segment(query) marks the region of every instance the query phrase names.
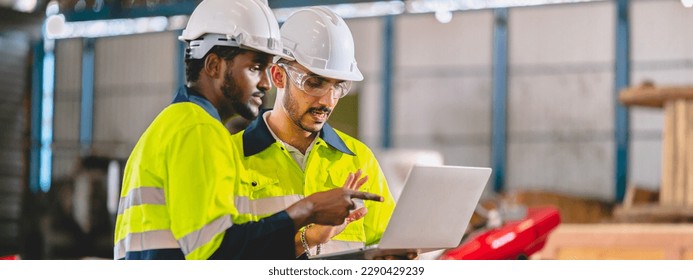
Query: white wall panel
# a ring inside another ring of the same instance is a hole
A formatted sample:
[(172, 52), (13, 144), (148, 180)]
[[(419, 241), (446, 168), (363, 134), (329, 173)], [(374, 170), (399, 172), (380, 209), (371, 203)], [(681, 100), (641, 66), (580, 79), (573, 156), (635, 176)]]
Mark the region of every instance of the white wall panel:
[(396, 66), (401, 67), (432, 66), (433, 67), (490, 65), (492, 56), (493, 24), (493, 13), (489, 10), (468, 12), (455, 12), (451, 21), (444, 24), (437, 21), (433, 14), (408, 15), (398, 17), (396, 27), (397, 46), (395, 50), (396, 60)]
[(669, 60), (673, 60), (677, 61), (693, 59), (693, 29), (689, 28), (693, 25), (693, 9), (683, 7), (680, 0), (658, 0), (656, 1), (632, 1), (631, 8), (632, 59), (636, 61)]
[(580, 196), (606, 200), (613, 197), (613, 143), (606, 141), (571, 141), (567, 140), (546, 142), (530, 141), (525, 142), (511, 141), (508, 145), (508, 165), (507, 174), (508, 190), (542, 190), (551, 191), (563, 194)]
[(613, 61), (615, 34), (615, 7), (611, 1), (605, 1), (586, 4), (565, 4), (511, 9), (509, 15), (509, 46), (510, 54), (509, 59), (511, 64), (562, 64)]
[(53, 178), (63, 178), (69, 176), (74, 172), (79, 156), (79, 132), (80, 116), (82, 61), (82, 39), (69, 39), (65, 40), (57, 40), (55, 47), (55, 73), (53, 131), (53, 169), (52, 174)]
[(487, 10), (481, 11), (454, 13), (453, 20), (446, 24), (438, 23), (432, 14), (402, 16), (397, 18), (395, 28), (395, 63), (393, 105), (393, 143), (395, 148), (434, 150), (442, 152), (446, 163), (455, 164), (488, 166), (490, 157), (491, 101), (491, 63), (493, 20), (493, 13)]
[(381, 68), (383, 61), (382, 33), (383, 29), (382, 18), (365, 18), (363, 19), (350, 19), (346, 21), (349, 26), (353, 36), (355, 45), (355, 53), (358, 66), (364, 77), (363, 81), (355, 83), (350, 94), (359, 94), (359, 122), (358, 127), (360, 140), (372, 147), (376, 147), (380, 146), (380, 141), (382, 118), (382, 89)]
[(169, 32), (139, 35), (99, 39), (96, 44), (94, 128), (94, 147), (95, 153), (110, 156), (126, 158), (145, 129), (156, 116), (172, 99), (175, 88), (177, 46), (174, 34)]
[(511, 9), (509, 15), (509, 67), (508, 114), (508, 140), (506, 188), (510, 190), (521, 189), (540, 189), (610, 200), (614, 195), (613, 184), (613, 128), (613, 71), (615, 31), (615, 6), (610, 2), (584, 4), (556, 5)]

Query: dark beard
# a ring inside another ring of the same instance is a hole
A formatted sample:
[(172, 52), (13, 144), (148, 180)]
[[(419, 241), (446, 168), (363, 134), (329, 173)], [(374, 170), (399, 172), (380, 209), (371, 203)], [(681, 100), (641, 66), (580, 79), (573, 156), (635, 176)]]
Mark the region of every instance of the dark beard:
[(225, 81), (221, 88), (223, 94), (227, 100), (224, 104), (224, 109), (228, 111), (230, 116), (237, 114), (244, 118), (248, 120), (252, 120), (256, 118), (258, 114), (257, 110), (254, 110), (250, 104), (250, 98), (247, 103), (243, 103), (241, 99), (243, 95), (242, 90), (237, 85), (233, 77), (229, 71), (225, 75)]
[[(290, 92), (286, 91), (284, 95), (283, 101), (286, 111), (290, 118), (294, 123), (296, 125), (305, 131), (313, 133), (320, 132), (315, 130), (311, 128), (304, 126), (301, 122), (301, 115), (298, 115), (298, 105), (296, 101), (292, 98)], [(310, 108), (306, 111), (306, 115), (312, 112), (325, 112), (328, 116), (331, 114), (331, 110), (324, 106), (319, 107), (314, 107)]]

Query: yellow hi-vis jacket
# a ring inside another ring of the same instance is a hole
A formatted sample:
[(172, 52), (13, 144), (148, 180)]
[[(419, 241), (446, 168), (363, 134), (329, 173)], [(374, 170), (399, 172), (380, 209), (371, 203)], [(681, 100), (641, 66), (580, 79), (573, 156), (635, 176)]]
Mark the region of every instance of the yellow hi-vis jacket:
[[(382, 171), (372, 151), (363, 143), (325, 124), (319, 134), (318, 138), (307, 157), (304, 171), (292, 157), (282, 143), (275, 139), (261, 115), (249, 125), (247, 129), (231, 136), (234, 145), (238, 148), (242, 147), (244, 156), (241, 162), (244, 166), (240, 175), (240, 184), (235, 193), (235, 204), (239, 212), (238, 221), (255, 221), (282, 210), (304, 197), (317, 192), (342, 187), (349, 173), (361, 169), (369, 179), (359, 190), (384, 196), (384, 202), (364, 201), (368, 212), (365, 217), (350, 224), (325, 247), (339, 250), (360, 247), (377, 243), (380, 239), (391, 217), (395, 204)], [(323, 249), (325, 253), (330, 251)]]
[[(285, 211), (269, 218), (265, 224), (258, 223), (242, 225), (234, 220), (238, 213), (233, 201), (233, 192), (238, 183), (239, 171), (235, 163), (238, 154), (229, 140), (229, 133), (219, 120), (218, 112), (209, 102), (190, 89), (182, 87), (173, 103), (163, 110), (146, 130), (134, 148), (126, 165), (116, 223), (114, 254), (114, 259), (183, 259), (234, 258), (293, 258), (295, 254), (293, 237), (295, 232), (293, 223)], [(260, 238), (264, 242), (256, 242), (253, 238)]]

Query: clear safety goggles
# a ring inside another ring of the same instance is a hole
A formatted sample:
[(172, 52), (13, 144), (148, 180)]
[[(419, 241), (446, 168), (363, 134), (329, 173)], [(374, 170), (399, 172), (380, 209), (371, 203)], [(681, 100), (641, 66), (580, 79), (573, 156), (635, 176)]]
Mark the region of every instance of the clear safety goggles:
[(278, 66), (284, 68), (293, 84), (309, 95), (317, 97), (321, 97), (331, 92), (333, 98), (338, 99), (347, 95), (350, 90), (352, 85), (352, 81), (343, 81), (336, 83), (329, 82), (327, 79), (318, 75), (306, 73), (295, 67), (282, 63), (277, 63)]

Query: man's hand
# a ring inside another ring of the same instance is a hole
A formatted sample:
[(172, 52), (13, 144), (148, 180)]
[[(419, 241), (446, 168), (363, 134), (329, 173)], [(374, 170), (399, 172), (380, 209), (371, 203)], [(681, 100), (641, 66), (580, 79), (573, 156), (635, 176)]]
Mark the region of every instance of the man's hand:
[(365, 183), (367, 177), (359, 179), (361, 172), (360, 170), (354, 174), (350, 173), (343, 187), (322, 192), (315, 193), (297, 202), (286, 209), (287, 213), (292, 218), (297, 229), (311, 223), (322, 225), (338, 226), (344, 224), (346, 219), (349, 215), (351, 210), (357, 208), (352, 198), (377, 201), (383, 201), (382, 197), (374, 194), (357, 191), (358, 188)]
[[(349, 215), (342, 224), (335, 226), (317, 225), (312, 227), (307, 233), (309, 245), (327, 243), (332, 237), (333, 237), (342, 232), (348, 224), (364, 217), (368, 211), (364, 206), (350, 212)], [(362, 174), (362, 170), (358, 170), (352, 176), (348, 176), (343, 188), (357, 191), (368, 180), (368, 176), (358, 179)]]

